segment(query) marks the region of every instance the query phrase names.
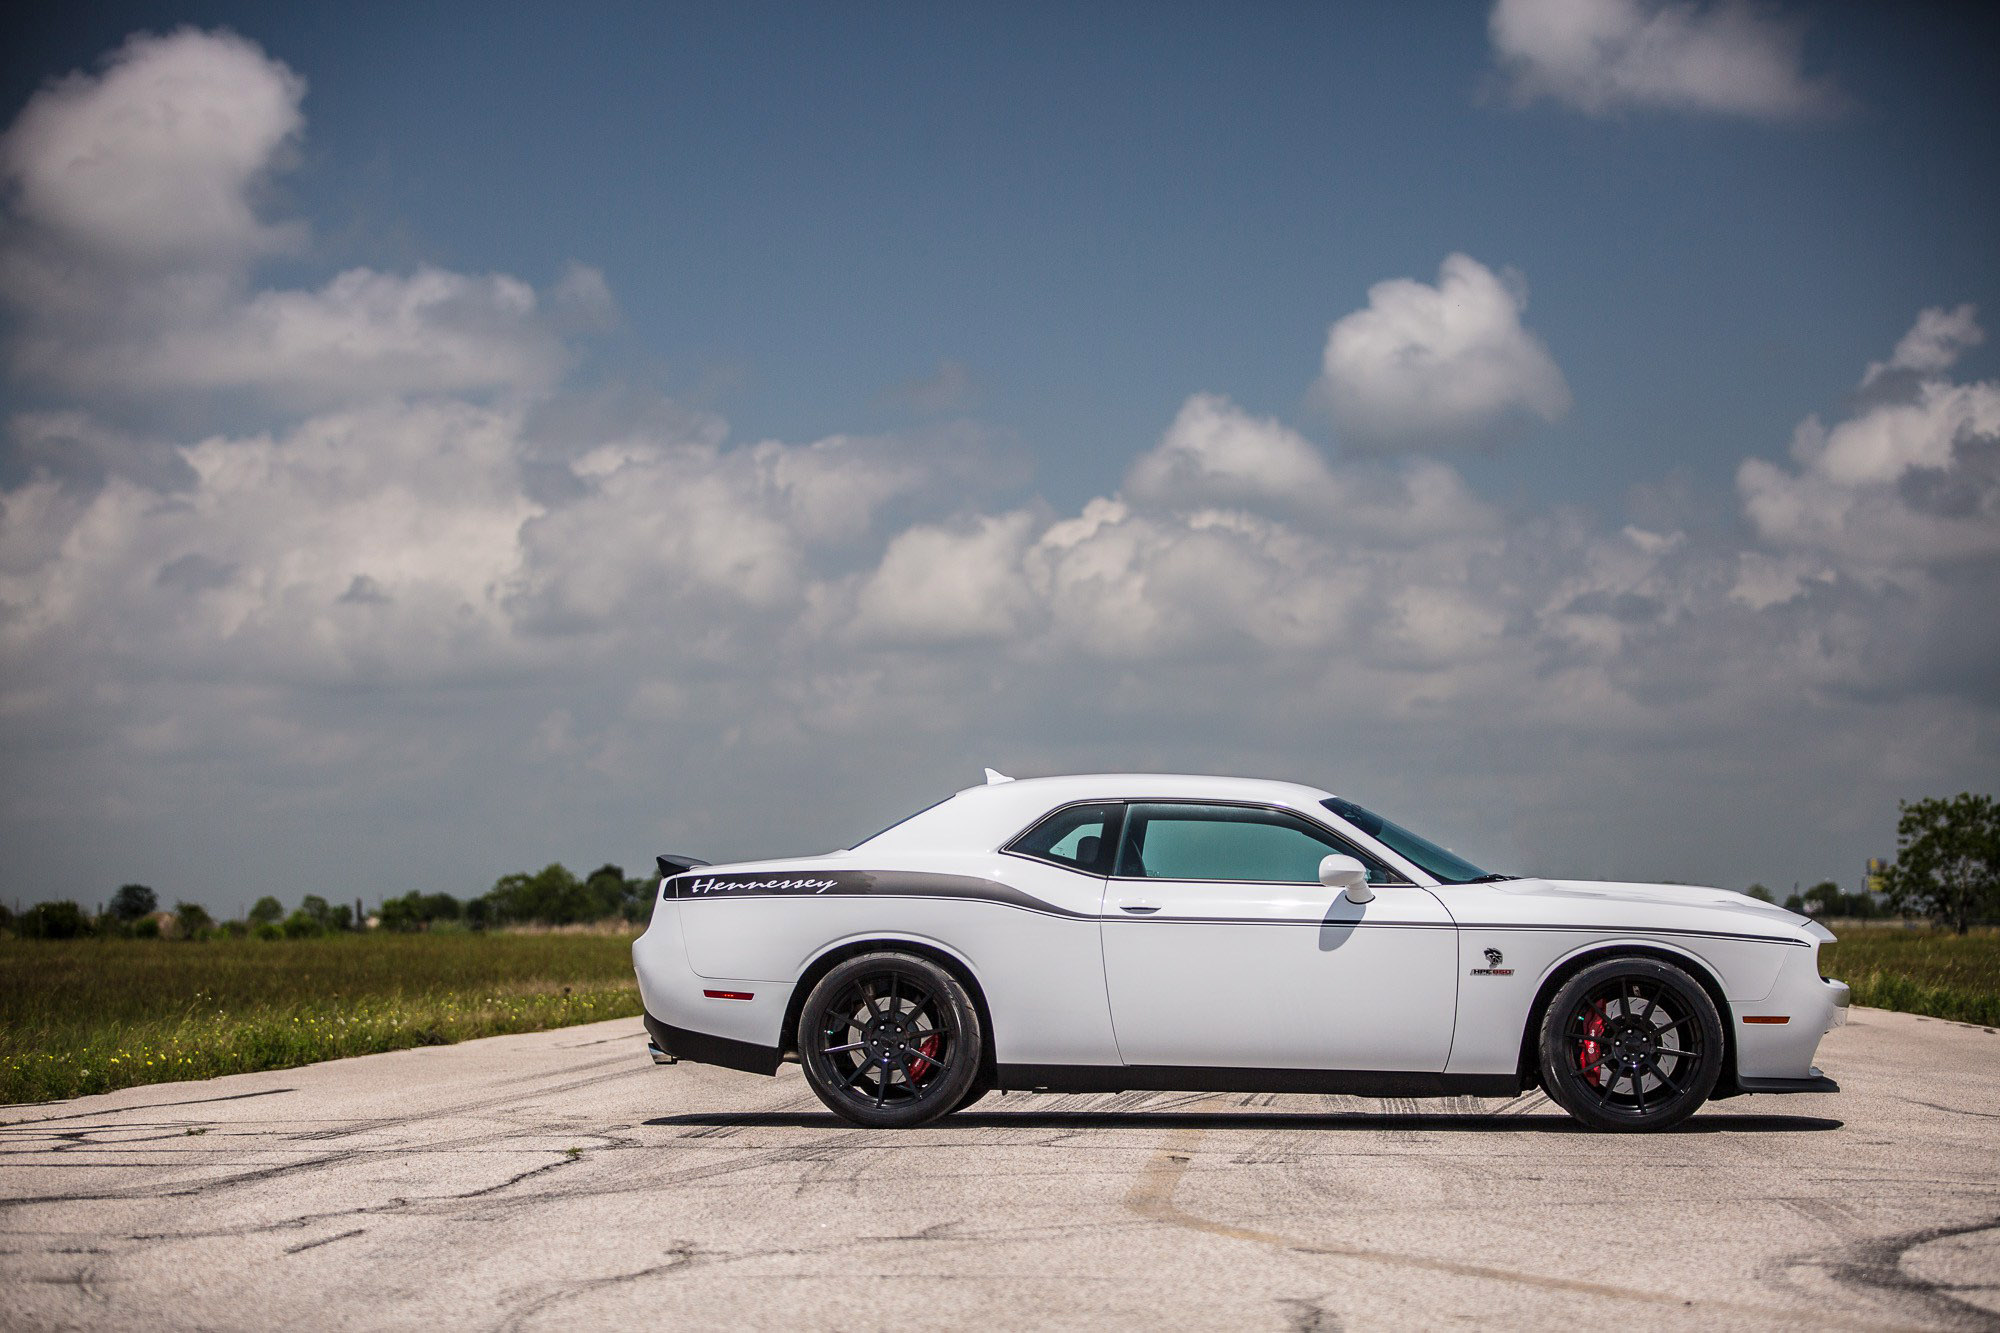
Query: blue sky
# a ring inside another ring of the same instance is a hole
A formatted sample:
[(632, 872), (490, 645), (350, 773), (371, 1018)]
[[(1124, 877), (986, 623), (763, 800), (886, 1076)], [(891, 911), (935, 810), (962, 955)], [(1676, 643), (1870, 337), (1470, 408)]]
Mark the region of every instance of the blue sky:
[[(1745, 882), (1839, 875), (1891, 847), (1895, 798), (1994, 782), (1993, 642), (1965, 624), (1996, 590), (1984, 408), (1997, 358), (1980, 325), (1999, 307), (1990, 22), (1975, 10), (1580, 2), (1558, 19), (1611, 25), (1580, 58), (1525, 0), (1507, 6), (1025, 9), (980, 15), (885, 8), (94, 6), (25, 20), (0, 72), (10, 131), (8, 253), (45, 276), (10, 286), (4, 524), (15, 542), (13, 701), (0, 737), (11, 770), (57, 775), (0, 816), (31, 848), (0, 892), (32, 899), (55, 866), (230, 904), (305, 848), (340, 855), (377, 884), (468, 892), (529, 860), (644, 859), (661, 837), (732, 855), (811, 849), (996, 761), (1029, 771), (1133, 765), (1268, 771), (1326, 782), (1523, 868)], [(162, 52), (127, 37), (175, 32), (269, 123), (272, 142), (164, 146), (250, 162), (213, 186), (262, 223), (157, 258), (142, 235), (93, 249), (77, 239), (96, 205), (58, 190), (60, 127)], [(1484, 275), (1503, 381), (1447, 420), (1427, 408), (1470, 380), (1465, 363), (1393, 391), (1392, 317), (1353, 325), (1362, 350), (1333, 370), (1328, 335), (1395, 279), (1435, 287), (1453, 254)], [(1867, 437), (1895, 377), (1862, 382), (1920, 320), (1969, 307), (1961, 324), (1897, 373), (1936, 386), (1935, 450), (1845, 470), (1788, 452), (1808, 417)], [(485, 498), (459, 515), (488, 564), (365, 527), (394, 494)], [(748, 504), (728, 531), (790, 530), (722, 560), (644, 522), (708, 487)], [(318, 431), (359, 414), (368, 440), (408, 439), (340, 483), (283, 484)], [(189, 481), (178, 450), (268, 435), (269, 494)], [(487, 471), (420, 482), (465, 451), (438, 422), (457, 410), (501, 435)], [(450, 603), (486, 638), (432, 642), (392, 616)], [(1118, 529), (1125, 589), (1062, 565)], [(390, 793), (418, 731), (439, 764), (420, 790)], [(145, 535), (128, 517), (186, 503), (209, 525)], [(1185, 573), (1241, 556), (1243, 585), (1204, 590)], [(410, 354), (444, 326), (467, 337), (449, 366)], [(390, 349), (336, 370), (321, 336)], [(1097, 499), (1133, 514), (1064, 545)], [(780, 837), (744, 810), (764, 799), (800, 812)], [(352, 869), (307, 871), (301, 887), (349, 897)], [(92, 565), (91, 524), (119, 525), (128, 546)], [(300, 503), (296, 537), (252, 524)], [(369, 296), (328, 286), (355, 269), (376, 276)], [(783, 480), (828, 458), (839, 483)], [(1695, 849), (1660, 824), (1713, 827)]]
[(1899, 337), (1917, 306), (1965, 301), (1994, 308), (2000, 192), (1978, 143), (1995, 109), (1978, 23), (1942, 10), (1922, 21), (1857, 6), (1807, 10), (1806, 68), (1838, 79), (1852, 113), (1804, 125), (1632, 109), (1600, 118), (1498, 98), (1483, 6), (1276, 6), (1254, 20), (1204, 7), (1013, 8), (982, 16), (877, 8), (625, 6), (515, 7), (505, 16), (450, 7), (109, 6), (14, 51), (7, 91), (14, 106), (51, 73), (87, 67), (131, 31), (223, 25), (244, 33), (309, 80), (303, 166), (281, 188), (323, 235), (304, 272), (401, 261), (549, 279), (573, 259), (602, 268), (627, 322), (598, 368), (724, 408), (740, 436), (794, 439), (899, 425), (882, 392), (956, 360), (973, 376), (981, 417), (1018, 433), (1053, 498), (1080, 500), (1115, 482), (1129, 454), (1155, 438), (1188, 388), (1214, 390), (1333, 438), (1302, 402), (1325, 327), (1386, 276), (1425, 276), (1453, 249), (1527, 275), (1532, 319), (1578, 391), (1574, 413), (1466, 466), (1488, 484), (1615, 508), (1631, 484), (1679, 467), (1699, 486), (1725, 485), (1738, 460), (1846, 393), (1856, 365)]

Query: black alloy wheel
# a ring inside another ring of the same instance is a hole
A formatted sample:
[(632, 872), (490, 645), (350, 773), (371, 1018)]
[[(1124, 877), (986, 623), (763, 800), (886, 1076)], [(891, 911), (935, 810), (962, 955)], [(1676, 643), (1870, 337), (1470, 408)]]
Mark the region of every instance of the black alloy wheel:
[(983, 1039), (977, 1011), (963, 985), (942, 967), (919, 955), (878, 951), (841, 962), (814, 986), (803, 1006), (797, 1036), (801, 1062), (813, 1091), (833, 1112), (856, 1124), (871, 1127), (907, 1127), (923, 1124), (955, 1110), (969, 1095), (982, 1063)]
[(1576, 1119), (1594, 1129), (1640, 1131), (1667, 1129), (1691, 1117), (1713, 1091), (1723, 1066), (1724, 1033), (1716, 1006), (1702, 986), (1680, 968), (1649, 957), (1618, 957), (1587, 967), (1560, 988), (1543, 1016), (1539, 1045), (1542, 1082), (1549, 1095)]

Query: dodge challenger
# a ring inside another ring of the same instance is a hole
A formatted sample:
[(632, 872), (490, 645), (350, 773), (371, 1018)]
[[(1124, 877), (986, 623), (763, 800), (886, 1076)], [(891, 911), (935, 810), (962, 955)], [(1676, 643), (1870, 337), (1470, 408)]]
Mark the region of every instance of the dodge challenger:
[(1678, 885), (1575, 881), (1494, 874), (1331, 791), (1279, 781), (1172, 775), (1091, 775), (1012, 780), (989, 770), (987, 779), (847, 849), (816, 857), (719, 865), (663, 854), (657, 904), (633, 951), (654, 1060), (701, 1062), (767, 1075), (794, 1059), (825, 1106), (853, 1123), (878, 1127), (916, 1126), (969, 1105), (992, 1089), (1068, 1092), (1138, 1089), (1510, 1097), (1538, 1087), (1586, 1127), (1656, 1131), (1682, 1122), (1711, 1097), (1838, 1090), (1812, 1063), (1821, 1036), (1846, 1020), (1848, 987), (1819, 975), (1818, 948), (1834, 936), (1813, 920), (1731, 891)]

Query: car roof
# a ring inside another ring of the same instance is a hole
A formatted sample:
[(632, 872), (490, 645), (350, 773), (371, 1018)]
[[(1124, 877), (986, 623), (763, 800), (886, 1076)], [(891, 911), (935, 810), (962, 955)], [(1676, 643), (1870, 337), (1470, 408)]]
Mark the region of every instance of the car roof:
[(1244, 802), (1310, 810), (1332, 793), (1302, 784), (1270, 780), (1207, 775), (1125, 773), (1070, 775), (995, 781), (966, 789), (866, 841), (869, 850), (938, 849), (957, 850), (986, 849), (1001, 845), (1049, 810), (1071, 803), (1100, 800), (1197, 799)]

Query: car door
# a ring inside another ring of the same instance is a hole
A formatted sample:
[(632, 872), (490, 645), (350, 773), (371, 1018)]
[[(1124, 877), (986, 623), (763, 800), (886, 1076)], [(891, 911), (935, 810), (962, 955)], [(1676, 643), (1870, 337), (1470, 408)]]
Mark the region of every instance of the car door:
[[(1240, 804), (1165, 801), (1129, 803), (1104, 907), (1102, 935), (1107, 985), (1119, 1053), (1126, 1065), (1442, 1072), (1450, 1051), (1456, 1001), (1456, 930), (1440, 899), (1322, 825), (1290, 810)], [(1318, 862), (1333, 852), (1357, 856), (1368, 869), (1375, 899), (1360, 906), (1318, 882)]]

